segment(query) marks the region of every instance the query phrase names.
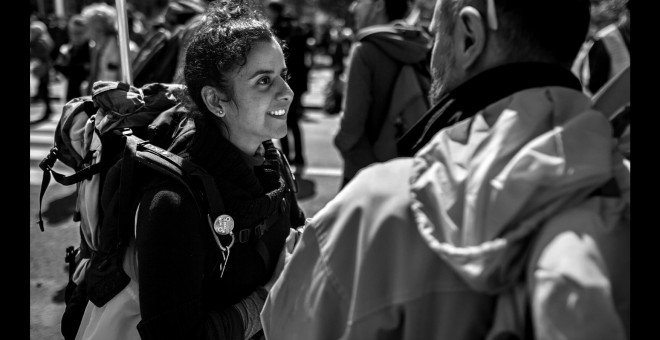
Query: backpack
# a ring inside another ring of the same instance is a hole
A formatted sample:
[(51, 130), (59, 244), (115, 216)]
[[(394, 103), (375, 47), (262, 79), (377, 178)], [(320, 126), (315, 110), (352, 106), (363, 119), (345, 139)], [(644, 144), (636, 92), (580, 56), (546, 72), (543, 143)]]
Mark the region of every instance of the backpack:
[[(200, 167), (166, 150), (186, 109), (177, 98), (177, 93), (183, 89), (183, 85), (153, 83), (139, 88), (120, 82), (100, 81), (93, 84), (93, 96), (76, 98), (66, 103), (55, 131), (54, 146), (40, 164), (40, 168), (44, 171), (40, 195), (39, 226), (44, 231), (41, 215), (41, 202), (51, 178), (63, 185), (77, 185), (78, 198), (74, 220), (80, 223), (81, 242), (79, 248), (68, 247), (66, 259), (69, 264), (69, 281), (65, 294), (66, 309), (62, 319), (62, 332), (67, 339), (75, 337), (88, 300), (101, 307), (129, 284), (130, 279), (122, 268), (123, 254), (134, 228), (134, 221), (140, 181), (135, 180), (138, 173), (157, 172), (182, 184), (194, 199), (199, 212), (205, 219), (209, 218), (209, 227), (213, 232), (213, 226), (210, 221), (215, 221), (224, 210), (221, 197), (217, 191), (213, 178)], [(101, 195), (106, 191), (110, 193), (116, 190), (120, 199), (118, 206), (118, 225), (102, 225), (103, 213), (100, 204)], [(120, 171), (120, 180), (116, 187), (104, 187), (106, 176), (111, 169)], [(52, 169), (58, 160), (75, 171), (67, 176)]]
[[(430, 89), (431, 79), (428, 63), (426, 59), (419, 62), (408, 64), (394, 60), (400, 67), (392, 88), (389, 105), (376, 138), (373, 143), (373, 149), (374, 155), (378, 161), (386, 161), (398, 156), (396, 142), (401, 137), (423, 116), (430, 107), (429, 101), (427, 96)], [(394, 27), (387, 25), (371, 27), (360, 36), (361, 41), (369, 35), (382, 32), (393, 33), (397, 32)]]
[(387, 114), (383, 122), (379, 133), (373, 145), (374, 154), (379, 161), (385, 161), (394, 158), (398, 155), (397, 152), (396, 142), (401, 137), (425, 114), (430, 107), (427, 96), (430, 86), (430, 75), (424, 65), (416, 64), (403, 64), (396, 78), (392, 92)]

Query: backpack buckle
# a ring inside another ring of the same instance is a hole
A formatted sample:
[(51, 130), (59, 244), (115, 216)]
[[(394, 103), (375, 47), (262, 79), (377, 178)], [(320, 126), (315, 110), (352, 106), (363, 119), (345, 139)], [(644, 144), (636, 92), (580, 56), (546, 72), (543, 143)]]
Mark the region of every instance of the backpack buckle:
[(50, 171), (56, 160), (59, 153), (57, 147), (52, 147), (48, 155), (39, 163), (39, 168), (40, 168), (44, 171)]
[(262, 222), (254, 228), (254, 233), (257, 238), (259, 238), (264, 234), (265, 228), (265, 222)]
[(250, 235), (250, 230), (248, 229), (244, 229), (239, 232), (239, 242), (241, 243), (245, 243), (249, 241)]

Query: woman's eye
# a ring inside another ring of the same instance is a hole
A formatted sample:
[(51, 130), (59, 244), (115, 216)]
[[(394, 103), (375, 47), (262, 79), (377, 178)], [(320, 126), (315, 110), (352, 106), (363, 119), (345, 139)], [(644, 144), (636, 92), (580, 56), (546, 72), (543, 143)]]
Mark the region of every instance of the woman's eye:
[(288, 72), (283, 72), (281, 75), (282, 79), (287, 82), (290, 80), (290, 76)]
[(264, 78), (259, 79), (258, 84), (261, 85), (266, 85), (270, 84), (270, 78), (266, 77), (262, 77)]

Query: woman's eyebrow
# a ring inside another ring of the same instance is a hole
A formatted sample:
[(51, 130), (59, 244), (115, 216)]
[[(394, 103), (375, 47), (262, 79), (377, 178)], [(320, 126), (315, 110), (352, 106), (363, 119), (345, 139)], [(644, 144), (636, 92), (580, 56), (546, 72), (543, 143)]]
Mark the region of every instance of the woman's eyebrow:
[[(259, 76), (264, 74), (269, 75), (277, 73), (273, 70), (261, 69), (263, 70), (257, 70), (254, 72), (252, 74), (248, 79), (252, 79)], [(288, 68), (284, 67), (280, 73), (284, 72), (288, 72)]]
[(251, 79), (259, 76), (263, 74), (267, 74), (268, 75), (276, 73), (272, 70), (267, 70), (263, 69), (265, 70), (258, 70), (252, 73), (252, 75), (247, 79)]

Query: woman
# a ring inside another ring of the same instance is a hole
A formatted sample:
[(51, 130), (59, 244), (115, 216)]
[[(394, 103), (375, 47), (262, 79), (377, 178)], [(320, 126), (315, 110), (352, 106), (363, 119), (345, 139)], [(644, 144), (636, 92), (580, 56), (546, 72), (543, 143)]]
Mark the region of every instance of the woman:
[[(304, 215), (295, 198), (287, 162), (270, 140), (283, 137), (287, 130), (286, 119), (293, 93), (286, 82), (286, 67), (281, 47), (264, 19), (240, 0), (210, 4), (203, 22), (187, 50), (184, 74), (188, 92), (192, 100), (190, 116), (183, 120), (169, 150), (203, 167), (214, 179), (225, 206), (225, 214), (233, 218), (235, 239), (225, 262), (204, 219), (200, 218), (189, 194), (176, 182), (154, 178), (140, 197), (136, 218), (135, 241), (130, 244), (124, 259), (124, 269), (131, 278), (125, 294), (120, 294), (100, 308), (89, 303), (78, 332), (78, 339), (119, 338), (165, 339), (247, 339), (255, 337), (261, 329), (259, 315), (268, 291), (279, 275), (296, 234), (295, 229), (305, 224)], [(139, 301), (139, 309), (129, 303), (112, 304), (121, 299)], [(116, 318), (102, 322), (101, 314), (112, 315)], [(267, 228), (260, 237), (259, 227)]]

